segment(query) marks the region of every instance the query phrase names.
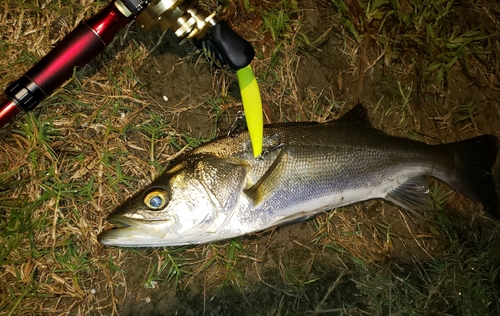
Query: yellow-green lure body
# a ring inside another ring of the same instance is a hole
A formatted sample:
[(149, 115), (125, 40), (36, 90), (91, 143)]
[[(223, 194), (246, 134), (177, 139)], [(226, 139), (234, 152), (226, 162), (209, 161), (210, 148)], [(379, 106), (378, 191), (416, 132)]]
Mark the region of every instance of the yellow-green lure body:
[(255, 76), (249, 64), (248, 66), (240, 69), (236, 72), (239, 84), (245, 116), (250, 138), (252, 144), (253, 154), (255, 158), (261, 155), (263, 143), (263, 120), (262, 103), (258, 86)]

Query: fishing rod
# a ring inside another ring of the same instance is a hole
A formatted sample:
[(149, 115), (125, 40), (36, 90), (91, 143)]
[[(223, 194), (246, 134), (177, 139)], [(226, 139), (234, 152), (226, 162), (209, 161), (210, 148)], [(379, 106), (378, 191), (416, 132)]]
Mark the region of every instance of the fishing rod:
[(262, 143), (262, 137), (260, 133), (262, 122), (262, 108), (260, 96), (250, 64), (256, 54), (252, 45), (232, 30), (225, 21), (216, 21), (215, 13), (207, 14), (198, 8), (196, 0), (115, 0), (98, 13), (81, 23), (45, 56), (17, 80), (8, 85), (0, 102), (0, 127), (2, 127), (15, 117), (18, 113), (31, 111), (66, 81), (71, 78), (75, 67), (79, 68), (87, 64), (106, 48), (121, 29), (134, 20), (149, 32), (159, 25), (163, 30), (172, 29), (182, 43), (189, 39), (193, 39), (199, 47), (203, 46), (210, 50), (222, 65), (227, 65), (236, 71), (240, 85), (247, 122), (251, 119), (252, 123), (248, 125), (250, 132), (254, 134), (252, 141), (257, 147), (254, 151), (255, 157), (260, 154), (258, 145)]

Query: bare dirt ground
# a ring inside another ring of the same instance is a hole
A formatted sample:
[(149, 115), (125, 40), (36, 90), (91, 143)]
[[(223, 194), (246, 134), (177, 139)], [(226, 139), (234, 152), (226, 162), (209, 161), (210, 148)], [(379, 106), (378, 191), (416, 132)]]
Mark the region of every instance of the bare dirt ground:
[[(36, 293), (48, 297), (42, 301), (33, 296), (22, 298), (37, 301), (38, 312), (47, 314), (86, 313), (94, 315), (251, 315), (362, 314), (369, 304), (360, 271), (370, 271), (375, 280), (384, 270), (390, 270), (394, 279), (373, 281), (371, 287), (398, 286), (399, 282), (419, 277), (423, 266), (432, 259), (443, 258), (460, 244), (466, 254), (470, 245), (489, 245), (494, 249), (500, 248), (497, 223), (484, 215), (479, 204), (468, 201), (442, 184), (431, 180), (431, 187), (449, 193), (442, 209), (416, 216), (383, 201), (370, 201), (320, 215), (310, 220), (227, 241), (201, 246), (159, 249), (120, 249), (98, 245), (96, 236), (106, 224), (104, 219), (113, 209), (163, 170), (179, 149), (214, 138), (219, 128), (225, 129), (242, 109), (236, 77), (232, 71), (212, 68), (190, 42), (180, 47), (173, 33), (146, 33), (134, 24), (103, 54), (33, 115), (43, 118), (57, 116), (51, 123), (60, 134), (48, 144), (57, 155), (58, 174), (68, 173), (68, 183), (91, 184), (92, 199), (66, 199), (59, 203), (58, 237), (52, 231), (51, 220), (41, 235), (48, 246), (37, 247), (66, 253), (68, 243), (85, 259), (83, 271), (43, 272), (60, 257), (43, 257), (43, 264), (14, 265), (21, 255), (10, 254), (13, 267), (2, 270), (2, 298), (7, 300), (13, 284), (31, 282), (24, 278), (16, 279), (14, 269), (39, 271), (33, 274), (42, 285)], [(436, 144), (452, 142), (487, 133), (500, 136), (500, 88), (497, 63), (471, 63), (476, 68), (466, 68), (458, 62), (450, 71), (450, 80), (441, 86), (422, 76), (419, 62), (422, 57), (418, 50), (390, 58), (375, 40), (358, 43), (342, 24), (336, 7), (330, 1), (300, 1), (298, 9), (289, 14), (287, 37), (275, 39), (267, 32), (262, 32), (264, 22), (257, 11), (245, 11), (238, 0), (221, 14), (234, 29), (254, 45), (258, 54), (252, 65), (260, 84), (267, 123), (294, 121), (324, 121), (336, 118), (360, 101), (367, 107), (373, 125), (391, 134)], [(43, 176), (24, 166), (16, 156), (16, 127), (1, 133), (9, 164), (4, 166), (4, 175), (16, 165), (23, 166), (17, 180)], [(9, 173), (0, 191), (15, 188), (8, 196), (12, 200), (20, 186)], [(33, 213), (33, 218), (54, 212), (54, 203), (48, 202)], [(468, 12), (457, 12), (463, 23), (480, 23), (481, 14), (466, 19)], [(271, 10), (278, 2), (256, 1), (252, 4), (263, 10)], [(75, 94), (86, 100), (80, 104), (65, 104), (66, 97)], [(120, 181), (106, 175), (115, 171), (117, 163), (126, 180)], [(125, 47), (140, 47), (136, 57), (125, 54)], [(111, 99), (116, 100), (111, 106), (95, 105)], [(464, 111), (464, 105), (474, 103), (473, 111)], [(316, 41), (308, 46), (303, 36)], [(488, 260), (498, 262), (500, 257), (492, 255)], [(379, 315), (389, 314), (389, 310), (381, 309)], [(499, 178), (498, 162), (494, 177)], [(75, 284), (75, 274), (82, 280)], [(431, 303), (428, 310), (438, 310)]]

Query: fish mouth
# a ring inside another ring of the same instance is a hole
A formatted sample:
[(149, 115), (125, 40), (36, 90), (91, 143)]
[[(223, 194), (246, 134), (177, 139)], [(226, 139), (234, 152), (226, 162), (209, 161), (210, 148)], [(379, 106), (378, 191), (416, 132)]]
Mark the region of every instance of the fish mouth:
[(134, 225), (134, 220), (132, 220), (126, 217), (114, 215), (115, 216), (111, 215), (106, 219), (109, 223), (114, 225), (114, 227), (110, 229), (117, 229), (126, 228), (130, 227)]
[(164, 222), (156, 221), (146, 221), (134, 219), (119, 215), (110, 215), (106, 220), (114, 226), (100, 233), (97, 240), (102, 244), (108, 246), (137, 247), (145, 247), (158, 246), (158, 242), (164, 237), (165, 233), (163, 228), (164, 228)]

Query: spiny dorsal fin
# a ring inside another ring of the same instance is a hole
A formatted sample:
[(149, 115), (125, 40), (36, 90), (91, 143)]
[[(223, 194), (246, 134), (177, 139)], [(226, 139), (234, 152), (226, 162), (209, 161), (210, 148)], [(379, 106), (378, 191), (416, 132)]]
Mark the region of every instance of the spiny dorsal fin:
[(359, 103), (338, 119), (337, 122), (351, 123), (355, 123), (362, 124), (367, 126), (371, 126), (371, 124), (368, 117), (368, 112), (366, 108), (360, 103)]

